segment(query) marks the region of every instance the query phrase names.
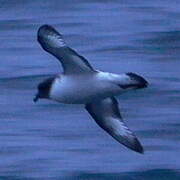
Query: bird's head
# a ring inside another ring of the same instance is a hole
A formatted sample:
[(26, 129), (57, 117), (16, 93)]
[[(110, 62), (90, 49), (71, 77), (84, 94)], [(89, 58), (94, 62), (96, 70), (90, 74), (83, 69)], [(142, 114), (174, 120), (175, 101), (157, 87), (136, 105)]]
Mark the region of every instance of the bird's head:
[(48, 99), (49, 97), (49, 96), (52, 84), (55, 78), (49, 78), (45, 80), (38, 85), (38, 91), (33, 100), (35, 102), (39, 101), (37, 100), (39, 99), (43, 99), (41, 98)]

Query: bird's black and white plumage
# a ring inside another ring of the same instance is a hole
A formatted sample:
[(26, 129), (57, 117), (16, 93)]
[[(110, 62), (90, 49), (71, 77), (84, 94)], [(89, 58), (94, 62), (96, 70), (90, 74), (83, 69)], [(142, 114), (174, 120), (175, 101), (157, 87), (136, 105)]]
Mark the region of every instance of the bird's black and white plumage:
[(138, 140), (132, 131), (126, 126), (121, 117), (117, 101), (113, 96), (118, 95), (130, 89), (134, 89), (145, 88), (148, 84), (146, 80), (142, 77), (134, 73), (125, 73), (120, 75), (111, 73), (99, 71), (94, 69), (84, 57), (80, 55), (75, 51), (67, 46), (63, 39), (62, 35), (58, 32), (51, 26), (47, 25), (44, 25), (39, 28), (37, 37), (38, 41), (41, 45), (44, 50), (50, 53), (58, 59), (61, 63), (63, 67), (64, 72), (56, 77), (50, 78), (46, 80), (39, 84), (38, 88), (38, 92), (34, 100), (35, 102), (40, 98), (45, 98), (54, 100), (62, 103), (75, 104), (85, 104), (85, 108), (94, 119), (101, 128), (102, 128), (120, 143), (133, 150), (140, 153), (143, 153), (143, 148)]
[(91, 72), (95, 71), (93, 69), (86, 59), (82, 56), (81, 56), (72, 49), (67, 46), (63, 39), (61, 34), (57, 32), (54, 28), (48, 25), (43, 25), (45, 26), (40, 27), (38, 33), (38, 40), (44, 50), (50, 53), (55, 56), (55, 57), (61, 61), (64, 71), (65, 74), (70, 74)]
[(134, 134), (126, 125), (123, 121), (120, 113), (117, 100), (113, 97), (109, 98), (107, 98), (103, 100), (93, 103), (86, 104), (85, 109), (86, 107), (86, 109), (94, 119), (98, 125), (108, 133), (115, 139), (122, 144), (131, 149), (137, 152), (143, 153), (143, 148), (138, 140)]

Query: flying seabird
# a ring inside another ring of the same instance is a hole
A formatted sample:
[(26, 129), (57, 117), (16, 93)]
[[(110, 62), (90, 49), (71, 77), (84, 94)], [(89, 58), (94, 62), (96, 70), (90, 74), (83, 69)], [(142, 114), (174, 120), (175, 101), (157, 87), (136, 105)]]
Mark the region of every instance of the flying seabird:
[(38, 29), (37, 39), (40, 44), (44, 50), (48, 52), (57, 58), (61, 63), (64, 71), (63, 73), (52, 78), (49, 78), (42, 82), (38, 86), (38, 92), (34, 99), (34, 103), (40, 98), (50, 99), (58, 102), (70, 104), (85, 104), (85, 108), (94, 119), (98, 125), (108, 133), (115, 139), (122, 144), (131, 149), (139, 153), (143, 153), (143, 148), (139, 141), (135, 135), (126, 125), (122, 119), (121, 115), (119, 110), (118, 103), (114, 96), (118, 95), (130, 89), (138, 89), (147, 87), (148, 83), (144, 78), (134, 73), (115, 74), (106, 72), (99, 71), (93, 68), (90, 64), (85, 58), (69, 47), (67, 45), (63, 39), (62, 35), (51, 26), (49, 25), (43, 25)]

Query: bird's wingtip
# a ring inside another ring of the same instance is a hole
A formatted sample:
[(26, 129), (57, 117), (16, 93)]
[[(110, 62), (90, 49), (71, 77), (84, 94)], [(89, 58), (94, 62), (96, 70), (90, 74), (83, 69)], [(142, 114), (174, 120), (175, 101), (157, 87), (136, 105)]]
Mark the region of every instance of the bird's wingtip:
[(41, 26), (40, 26), (38, 30), (38, 35), (44, 34), (46, 32), (50, 31), (54, 31), (55, 30), (51, 25), (45, 24)]
[(47, 46), (52, 47), (61, 47), (66, 46), (66, 44), (63, 39), (62, 35), (52, 26), (47, 24), (43, 24), (45, 25), (40, 26), (37, 33), (37, 38), (38, 42), (44, 47), (45, 50), (47, 47)]
[(133, 150), (138, 153), (143, 154), (144, 154), (144, 148), (143, 147), (137, 138), (136, 137), (134, 146), (132, 150)]

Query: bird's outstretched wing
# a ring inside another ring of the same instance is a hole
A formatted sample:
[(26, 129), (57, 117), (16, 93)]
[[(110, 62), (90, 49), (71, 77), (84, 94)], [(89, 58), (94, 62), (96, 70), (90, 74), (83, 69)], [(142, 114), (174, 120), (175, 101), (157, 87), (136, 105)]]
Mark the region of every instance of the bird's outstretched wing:
[(107, 98), (103, 100), (96, 102), (88, 104), (87, 103), (85, 107), (86, 109), (94, 119), (98, 125), (111, 135), (114, 138), (119, 142), (129, 148), (137, 152), (142, 153), (143, 153), (143, 148), (142, 146), (134, 134), (125, 124), (122, 119), (119, 111), (118, 104), (117, 100), (113, 97), (111, 98)]
[(63, 39), (62, 35), (53, 28), (52, 26), (48, 25), (44, 25), (40, 27), (38, 31), (37, 38), (38, 41), (41, 45), (44, 50), (50, 53), (56, 57), (58, 59), (59, 59), (62, 64), (64, 71), (65, 74), (84, 73), (90, 73), (95, 71), (86, 59), (82, 56), (81, 56), (72, 49), (67, 46)]

